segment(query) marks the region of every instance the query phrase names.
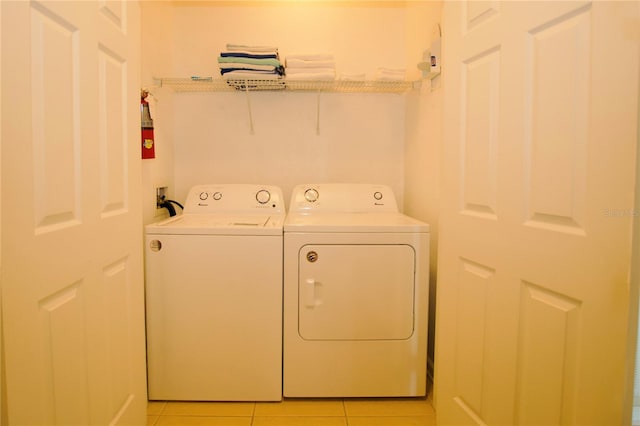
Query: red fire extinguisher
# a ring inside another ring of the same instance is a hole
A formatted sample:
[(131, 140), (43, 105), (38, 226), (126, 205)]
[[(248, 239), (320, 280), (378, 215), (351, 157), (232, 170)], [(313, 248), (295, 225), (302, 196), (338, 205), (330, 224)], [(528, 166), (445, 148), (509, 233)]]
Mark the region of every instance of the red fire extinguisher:
[(145, 90), (141, 90), (141, 117), (142, 159), (151, 159), (155, 158), (155, 147), (154, 138), (153, 121), (150, 115), (149, 105), (146, 99), (149, 93)]

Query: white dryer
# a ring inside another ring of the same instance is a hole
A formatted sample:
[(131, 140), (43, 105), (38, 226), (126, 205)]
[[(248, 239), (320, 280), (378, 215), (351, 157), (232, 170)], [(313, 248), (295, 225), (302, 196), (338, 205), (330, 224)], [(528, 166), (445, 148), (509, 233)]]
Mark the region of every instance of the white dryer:
[(363, 184), (313, 184), (294, 187), (284, 230), (284, 396), (289, 397), (383, 397), (422, 396), (426, 395), (427, 327), (429, 256), (429, 225), (399, 213), (393, 192), (387, 186)]
[(199, 185), (191, 189), (185, 202), (183, 214), (146, 227), (145, 249), (148, 394), (151, 400), (262, 401), (280, 401), (282, 396), (282, 268), (284, 205), (281, 190), (276, 186), (241, 185)]

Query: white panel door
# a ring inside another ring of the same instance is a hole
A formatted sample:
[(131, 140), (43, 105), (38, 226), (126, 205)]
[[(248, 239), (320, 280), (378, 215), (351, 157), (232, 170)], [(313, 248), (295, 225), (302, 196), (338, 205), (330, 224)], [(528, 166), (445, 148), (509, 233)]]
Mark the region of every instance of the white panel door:
[(527, 424), (531, 425), (584, 424), (622, 424), (628, 323), (630, 250), (634, 176), (638, 131), (638, 2), (445, 2), (443, 35), (445, 90), (444, 165), (438, 279), (436, 363), (436, 407), (440, 424)]
[(2, 109), (2, 179), (3, 325), (6, 371), (7, 410), (9, 423), (19, 425), (57, 424), (61, 425), (144, 424), (146, 406), (141, 225), (139, 138), (139, 5), (135, 2), (107, 1), (33, 2), (2, 2), (2, 103), (13, 107)]

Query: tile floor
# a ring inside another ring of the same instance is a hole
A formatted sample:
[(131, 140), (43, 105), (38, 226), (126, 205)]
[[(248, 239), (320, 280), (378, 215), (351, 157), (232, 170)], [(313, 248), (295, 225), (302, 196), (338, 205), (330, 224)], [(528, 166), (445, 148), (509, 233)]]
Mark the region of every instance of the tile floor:
[(197, 425), (220, 426), (288, 426), (292, 425), (317, 426), (435, 426), (435, 414), (430, 398), (379, 398), (375, 399), (286, 399), (281, 402), (174, 402), (149, 401), (147, 413), (147, 425), (177, 425), (184, 426)]

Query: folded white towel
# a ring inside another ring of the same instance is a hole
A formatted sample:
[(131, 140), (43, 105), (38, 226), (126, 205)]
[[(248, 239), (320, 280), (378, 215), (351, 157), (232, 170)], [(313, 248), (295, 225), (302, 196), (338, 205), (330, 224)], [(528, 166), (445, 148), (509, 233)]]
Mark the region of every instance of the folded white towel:
[(383, 81), (400, 81), (405, 79), (406, 70), (404, 69), (381, 68), (377, 68), (375, 75), (375, 79)]
[(377, 72), (395, 74), (403, 74), (407, 71), (406, 70), (405, 68), (391, 68), (379, 67), (378, 69), (377, 67)]
[(287, 75), (286, 80), (293, 80), (302, 81), (307, 80), (312, 81), (316, 81), (323, 80), (321, 81), (330, 80), (335, 80), (335, 73), (331, 72), (332, 73), (303, 73), (299, 74)]
[(400, 76), (391, 76), (383, 75), (375, 78), (376, 81), (404, 81), (404, 78)]
[(330, 74), (335, 75), (335, 71), (334, 68), (286, 68), (285, 71), (286, 75), (305, 74)]
[(253, 53), (264, 53), (277, 52), (278, 48), (274, 46), (266, 46), (250, 45), (236, 44), (228, 43), (226, 46), (227, 50), (232, 51), (247, 51)]
[(346, 73), (342, 73), (340, 76), (340, 80), (347, 81), (362, 81), (366, 80), (366, 74), (364, 73), (352, 74)]
[(333, 61), (334, 59), (333, 54), (325, 53), (303, 53), (297, 54), (287, 55), (287, 60), (291, 59), (295, 60), (312, 61)]
[(284, 65), (288, 68), (335, 68), (335, 62), (332, 60), (310, 60), (298, 59), (287, 57)]

